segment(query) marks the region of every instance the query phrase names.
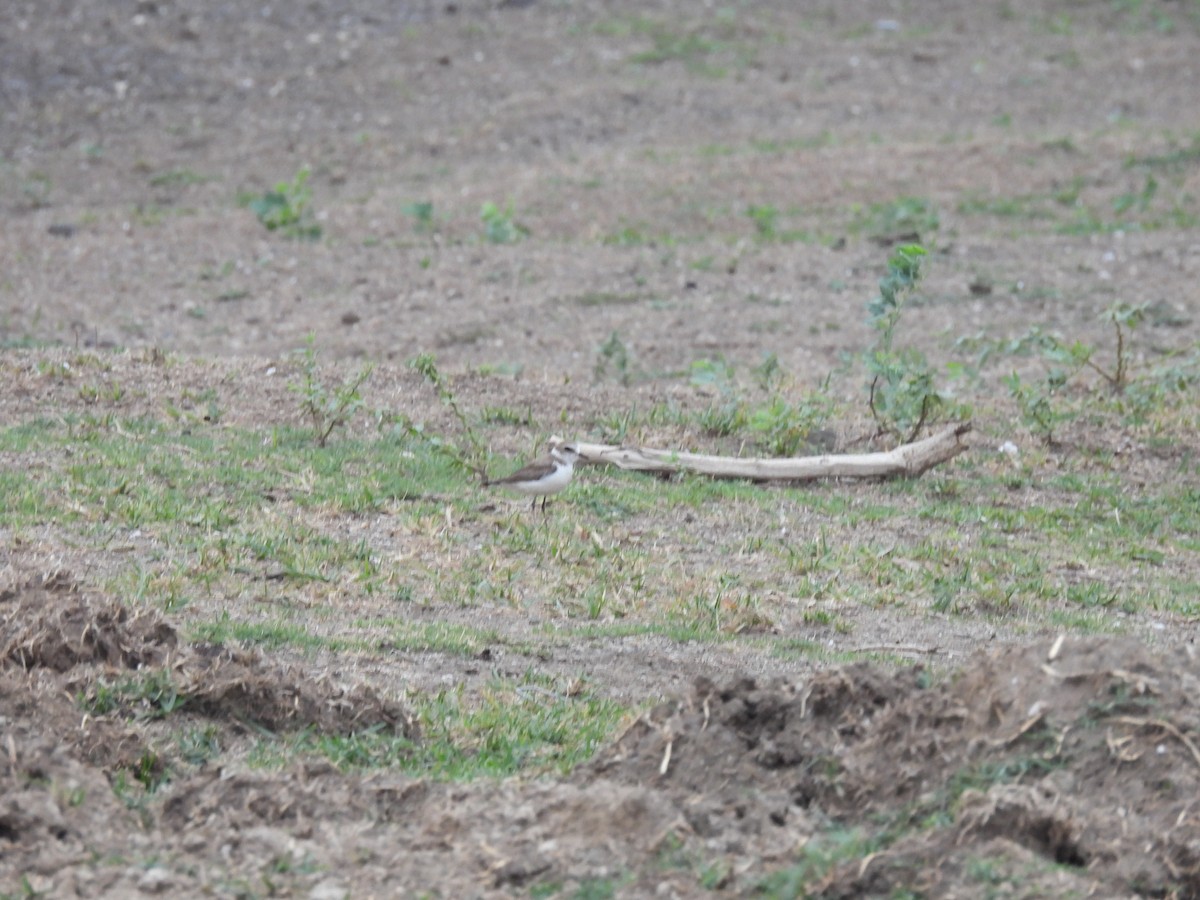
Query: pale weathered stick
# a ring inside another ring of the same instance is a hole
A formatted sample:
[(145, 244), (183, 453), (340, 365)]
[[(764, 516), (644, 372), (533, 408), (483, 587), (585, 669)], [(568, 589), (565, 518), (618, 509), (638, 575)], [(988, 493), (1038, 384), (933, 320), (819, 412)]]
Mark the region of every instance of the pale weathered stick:
[(972, 429), (970, 423), (961, 423), (925, 439), (884, 452), (792, 458), (737, 458), (697, 454), (667, 450), (577, 442), (581, 463), (614, 465), (622, 469), (663, 474), (686, 471), (718, 478), (782, 481), (804, 481), (835, 477), (915, 477), (963, 452), (968, 447), (961, 438)]

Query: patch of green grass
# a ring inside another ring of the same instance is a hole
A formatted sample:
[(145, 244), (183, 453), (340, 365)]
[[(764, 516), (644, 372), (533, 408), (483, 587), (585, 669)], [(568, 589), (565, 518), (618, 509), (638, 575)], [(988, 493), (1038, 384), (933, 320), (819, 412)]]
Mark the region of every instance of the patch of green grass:
[(794, 243), (799, 242), (812, 243), (818, 240), (817, 234), (804, 229), (781, 227), (781, 218), (785, 215), (791, 215), (791, 211), (781, 211), (772, 204), (751, 205), (746, 208), (746, 216), (753, 222), (757, 239), (764, 242)]
[(940, 217), (934, 204), (925, 198), (909, 196), (886, 202), (872, 204), (864, 210), (858, 210), (851, 220), (850, 229), (852, 233), (860, 233), (874, 239), (908, 242), (918, 241), (928, 243), (940, 226)]
[(422, 438), (384, 435), (371, 440), (347, 439), (325, 449), (314, 446), (309, 433), (278, 429), (268, 435), (195, 423), (182, 432), (169, 421), (68, 415), (55, 422), (40, 420), (0, 430), (0, 452), (19, 454), (37, 450), (44, 464), (23, 474), (9, 468), (0, 474), (4, 502), (0, 522), (11, 528), (55, 526), (69, 530), (98, 546), (114, 540), (115, 532), (142, 531), (191, 558), (184, 564), (130, 558), (130, 566), (113, 577), (115, 589), (175, 609), (193, 596), (210, 594), (215, 584), (234, 585), (250, 576), (270, 579), (285, 593), (311, 582), (354, 583), (360, 591), (403, 594), (406, 582), (369, 544), (324, 533), (290, 514), (277, 514), (271, 503), (283, 501), (293, 508), (334, 515), (375, 513), (407, 500), (405, 513), (420, 517), (432, 507), (425, 501), (411, 502), (429, 491), (453, 491), (466, 503), (463, 477), (435, 447)]
[(176, 735), (175, 739), (180, 757), (183, 761), (193, 765), (201, 765), (220, 756), (222, 749), (218, 728), (213, 724), (209, 724), (202, 727), (196, 727)]
[(188, 168), (177, 168), (158, 172), (149, 177), (149, 184), (154, 187), (165, 187), (178, 188), (205, 183), (214, 179), (214, 177), (204, 175)]
[(417, 623), (402, 619), (362, 622), (377, 633), (381, 629), (386, 629), (385, 636), (380, 639), (380, 649), (387, 651), (416, 652), (434, 652), (469, 658), (476, 658), (484, 651), (494, 647), (507, 647), (525, 655), (533, 655), (538, 651), (535, 646), (522, 642), (515, 642), (490, 629), (477, 629), (466, 626), (441, 622)]
[(344, 650), (355, 646), (354, 642), (333, 639), (312, 633), (304, 624), (293, 622), (248, 622), (234, 621), (227, 612), (215, 621), (200, 623), (192, 628), (191, 633), (194, 639), (220, 645), (233, 643), (259, 646), (271, 649), (286, 647), (310, 650), (319, 649)]
[(831, 146), (835, 143), (834, 133), (826, 129), (810, 137), (785, 139), (781, 140), (769, 139), (752, 139), (749, 143), (749, 149), (757, 153), (770, 154), (778, 154), (803, 150), (808, 150)]
[(804, 448), (810, 435), (826, 423), (834, 405), (824, 393), (823, 387), (802, 393), (796, 390), (773, 354), (769, 354), (752, 370), (759, 392), (752, 396), (738, 383), (734, 365), (722, 359), (696, 360), (690, 368), (691, 384), (717, 397), (708, 408), (688, 415), (678, 411), (660, 410), (664, 421), (673, 417), (676, 424), (710, 437), (727, 438), (742, 435), (762, 455), (780, 457), (794, 456)]
[(713, 77), (721, 77), (726, 73), (724, 68), (714, 65), (709, 61), (718, 46), (715, 42), (699, 34), (673, 31), (668, 26), (648, 22), (644, 30), (653, 43), (653, 48), (631, 55), (630, 62), (642, 65), (653, 65), (673, 61), (680, 61), (692, 72)]
[(622, 293), (606, 291), (590, 291), (566, 299), (569, 303), (586, 308), (592, 307), (623, 306), (634, 305), (648, 298), (640, 293)]
[(771, 900), (792, 900), (810, 895), (808, 891), (836, 867), (850, 861), (862, 859), (884, 848), (887, 843), (880, 837), (858, 829), (845, 830), (833, 829), (816, 835), (805, 844), (792, 864), (764, 878), (756, 887), (757, 894)]
[(262, 740), (252, 757), (254, 765), (277, 766), (298, 755), (321, 754), (341, 769), (350, 771), (384, 767), (442, 780), (466, 780), (483, 777), (497, 778), (545, 772), (563, 774), (591, 757), (607, 741), (628, 710), (575, 685), (563, 684), (531, 673), (519, 678), (496, 678), (476, 694), (469, 695), (461, 688), (407, 698), (421, 726), (421, 739), (417, 742), (383, 729), (371, 729), (348, 736), (307, 732), (281, 740)]
[[(448, 439), (392, 412), (357, 421), (322, 449), (306, 428), (245, 428), (171, 415), (124, 416), (124, 403), (102, 390), (86, 408), (0, 427), (0, 525), (21, 540), (60, 536), (83, 554), (104, 554), (103, 585), (129, 601), (172, 611), (186, 608), (196, 634), (209, 640), (309, 653), (440, 653), (469, 658), (499, 644), (529, 657), (564, 640), (649, 635), (680, 643), (749, 642), (764, 653), (827, 659), (819, 641), (853, 633), (859, 607), (982, 618), (1016, 629), (1066, 623), (1085, 631), (1119, 631), (1123, 621), (1195, 616), (1200, 525), (1194, 456), (1180, 451), (1200, 419), (1193, 390), (1150, 393), (1133, 426), (1129, 399), (1083, 396), (1079, 415), (1093, 428), (1131, 435), (1152, 453), (1179, 460), (1164, 483), (1131, 485), (1122, 456), (1078, 447), (1048, 466), (1051, 450), (1023, 447), (1019, 460), (998, 460), (992, 431), (969, 453), (922, 479), (777, 487), (688, 476), (665, 479), (587, 466), (543, 514), (478, 489), (476, 479), (444, 451)], [(801, 395), (767, 363), (739, 374), (730, 363), (712, 359), (694, 371), (712, 407), (682, 397), (612, 412), (590, 424), (562, 422), (566, 435), (585, 437), (587, 429), (636, 443), (647, 433), (702, 453), (753, 446), (767, 439), (777, 397), (797, 408)], [(545, 627), (531, 639), (405, 620), (410, 606), (512, 610), (537, 616)], [(74, 391), (95, 381), (105, 361), (56, 357), (34, 372), (79, 403)], [(517, 416), (456, 403), (483, 448)], [(981, 422), (1014, 422), (1013, 405), (987, 403)], [(771, 633), (774, 624), (804, 618), (793, 644)], [(222, 598), (229, 618), (196, 612), (208, 598)], [(723, 424), (726, 389), (744, 412)], [(181, 407), (204, 409), (206, 392), (198, 389)], [(492, 472), (516, 464), (485, 457)]]
[(572, 900), (610, 900), (615, 897), (619, 886), (619, 881), (612, 878), (586, 878), (581, 880), (575, 890), (571, 895)]
[(1173, 149), (1164, 153), (1141, 155), (1131, 155), (1126, 162), (1127, 167), (1134, 168), (1138, 167), (1169, 172), (1185, 171), (1200, 161), (1200, 134), (1195, 134), (1185, 146), (1177, 146)]
[(654, 230), (647, 222), (621, 222), (616, 230), (605, 235), (602, 239), (603, 245), (622, 247), (674, 247), (680, 242), (678, 238), (666, 232)]
[[(194, 556), (185, 564), (144, 561), (117, 581), (120, 593), (174, 608), (224, 585), (238, 592), (247, 578), (263, 579), (284, 596), (313, 584), (426, 602), (435, 597), (466, 605), (489, 598), (524, 604), (534, 601), (578, 620), (626, 616), (683, 640), (704, 639), (762, 611), (745, 602), (750, 586), (721, 585), (716, 568), (663, 569), (652, 549), (598, 543), (571, 524), (578, 511), (587, 510), (591, 527), (654, 516), (661, 507), (746, 515), (781, 496), (751, 485), (690, 477), (665, 483), (634, 474), (586, 471), (542, 520), (518, 510), (485, 535), (481, 552), (423, 582), (420, 574), (400, 571), (371, 545), (334, 536), (263, 504), (266, 494), (322, 516), (376, 515), (398, 508), (405, 528), (423, 529), (443, 518), (440, 504), (403, 499), (441, 492), (456, 509), (472, 503), (471, 484), (438, 453), (414, 438), (347, 439), (322, 450), (303, 432), (276, 431), (266, 447), (260, 434), (211, 427), (184, 434), (151, 420), (41, 420), (0, 431), (0, 451), (17, 452), (37, 447), (48, 468), (0, 476), (5, 502), (0, 517), (11, 528), (48, 522), (107, 541), (113, 526), (141, 529)], [(876, 605), (927, 601), (959, 614), (1038, 611), (1056, 596), (1065, 597), (1068, 572), (1027, 564), (1039, 542), (1058, 558), (1078, 559), (1090, 566), (1116, 560), (1127, 566), (1134, 548), (1143, 556), (1142, 591), (1129, 602), (1175, 610), (1187, 605), (1188, 584), (1148, 555), (1187, 552), (1187, 536), (1200, 532), (1200, 507), (1186, 490), (1127, 492), (1119, 474), (1090, 474), (1059, 478), (1051, 495), (1010, 508), (982, 498), (989, 491), (1009, 492), (1002, 480), (931, 493), (928, 480), (887, 484), (885, 497), (867, 502), (853, 492), (813, 489), (786, 496), (839, 529), (860, 529), (915, 515), (925, 521), (950, 523), (964, 535), (982, 529), (977, 543), (848, 544), (830, 534), (777, 546), (767, 564), (796, 595)], [(225, 626), (228, 639), (272, 645), (319, 646), (319, 640), (284, 621), (253, 626)], [(742, 528), (727, 551), (755, 561), (762, 550), (747, 550)], [(398, 644), (435, 643), (442, 638), (419, 634), (399, 635)], [(1099, 600), (1077, 590), (1070, 600), (1082, 606)], [(949, 569), (936, 560), (949, 553), (955, 561)], [(54, 449), (71, 445), (70, 457)]]
[(175, 682), (170, 671), (165, 669), (149, 669), (133, 675), (113, 680), (102, 679), (93, 683), (77, 697), (78, 704), (90, 713), (101, 715), (119, 711), (145, 718), (161, 718), (181, 710), (186, 704), (188, 699)]
[(431, 233), (435, 228), (434, 207), (432, 202), (426, 201), (417, 201), (402, 206), (400, 211), (413, 219), (413, 229), (419, 233)]
[(648, 40), (651, 46), (628, 55), (629, 62), (646, 67), (674, 63), (682, 64), (689, 73), (709, 78), (724, 78), (730, 71), (744, 69), (756, 56), (754, 45), (740, 37), (736, 22), (721, 13), (709, 21), (689, 26), (643, 16), (635, 16), (608, 21), (597, 28), (603, 34), (636, 39), (643, 43)]
[[(1151, 174), (1147, 174), (1140, 184), (1105, 201), (1086, 202), (1082, 196), (1085, 183), (1077, 177), (1055, 192), (1009, 196), (993, 196), (972, 192), (962, 197), (956, 206), (959, 214), (1017, 220), (1028, 226), (1044, 223), (1046, 231), (1075, 235), (1105, 234), (1120, 231), (1175, 229), (1190, 229), (1200, 226), (1200, 203), (1173, 186), (1169, 189)], [(1130, 160), (1129, 165), (1152, 169), (1159, 165), (1169, 168), (1172, 164), (1168, 154), (1160, 164), (1154, 156)], [(1180, 152), (1180, 158), (1187, 158), (1188, 152)]]
[(1054, 220), (1056, 216), (1055, 211), (1048, 206), (1049, 198), (1032, 195), (1005, 196), (990, 196), (974, 191), (969, 193), (959, 200), (956, 208), (960, 214), (972, 216), (985, 215), (1026, 220)]
[(537, 429), (531, 409), (519, 410), (504, 406), (485, 406), (480, 412), (480, 419), (484, 424), (493, 425), (501, 425)]

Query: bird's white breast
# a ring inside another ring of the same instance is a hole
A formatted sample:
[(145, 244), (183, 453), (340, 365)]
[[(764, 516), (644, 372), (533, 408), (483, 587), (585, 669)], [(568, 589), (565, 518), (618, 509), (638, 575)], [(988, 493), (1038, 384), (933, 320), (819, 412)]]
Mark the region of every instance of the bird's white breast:
[(557, 493), (567, 486), (572, 476), (572, 467), (559, 465), (555, 471), (540, 480), (516, 483), (509, 485), (514, 489), (524, 494), (538, 496), (549, 495)]

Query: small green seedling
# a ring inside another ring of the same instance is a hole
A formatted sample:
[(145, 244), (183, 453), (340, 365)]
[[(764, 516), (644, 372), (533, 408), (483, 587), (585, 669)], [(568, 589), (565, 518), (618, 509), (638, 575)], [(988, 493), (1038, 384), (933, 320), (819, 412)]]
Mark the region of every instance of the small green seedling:
[(274, 189), (266, 192), (260, 197), (250, 200), (249, 207), (268, 230), (277, 231), (287, 236), (315, 240), (321, 236), (322, 228), (314, 219), (311, 208), (312, 192), (308, 184), (310, 170), (306, 167), (299, 170), (291, 182), (285, 181), (279, 182)]
[(921, 279), (920, 266), (927, 252), (920, 244), (907, 244), (897, 248), (889, 258), (887, 274), (880, 280), (878, 296), (868, 305), (869, 318), (879, 336), (863, 357), (869, 376), (869, 403), (872, 414), (882, 433), (891, 434), (903, 443), (913, 440), (924, 425), (936, 419), (949, 406), (947, 398), (936, 390), (933, 369), (921, 351), (911, 347), (899, 348), (895, 347), (895, 336), (905, 302)]
[(481, 209), (480, 218), (483, 223), (485, 236), (488, 242), (495, 244), (509, 244), (518, 242), (531, 233), (527, 228), (515, 220), (513, 203), (511, 199), (503, 209), (491, 202), (484, 203)]
[(301, 383), (288, 386), (300, 396), (300, 407), (303, 414), (312, 424), (314, 436), (318, 446), (324, 447), (332, 433), (337, 427), (346, 425), (363, 406), (360, 389), (373, 372), (374, 364), (367, 363), (355, 374), (333, 389), (327, 388), (322, 378), (315, 348), (315, 336), (311, 334), (307, 337), (305, 346), (297, 352), (301, 362), (302, 378)]

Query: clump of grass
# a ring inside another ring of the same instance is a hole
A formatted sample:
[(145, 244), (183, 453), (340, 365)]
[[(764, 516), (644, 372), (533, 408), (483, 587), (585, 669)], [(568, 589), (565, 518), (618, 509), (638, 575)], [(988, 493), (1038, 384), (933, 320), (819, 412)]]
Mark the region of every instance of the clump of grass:
[(811, 240), (813, 236), (807, 232), (800, 230), (780, 228), (781, 211), (773, 204), (752, 204), (746, 208), (746, 214), (754, 224), (756, 236), (760, 241), (767, 242), (776, 241), (788, 243), (806, 240)]
[(175, 683), (169, 670), (163, 669), (153, 669), (113, 681), (99, 681), (77, 696), (77, 703), (84, 709), (94, 714), (101, 715), (127, 708), (136, 715), (149, 718), (161, 718), (181, 710), (189, 699)]
[(282, 765), (295, 755), (320, 754), (345, 771), (385, 767), (443, 780), (466, 780), (483, 777), (500, 778), (522, 773), (553, 772), (562, 775), (593, 756), (628, 711), (615, 702), (594, 695), (578, 682), (563, 684), (531, 673), (516, 679), (495, 679), (476, 696), (468, 697), (462, 687), (408, 697), (408, 702), (420, 724), (421, 736), (419, 743), (383, 727), (370, 728), (350, 735), (304, 732), (282, 741), (262, 741), (252, 757), (252, 762), (265, 766)]
[(887, 845), (887, 839), (856, 829), (835, 829), (814, 836), (799, 852), (795, 861), (788, 866), (764, 878), (757, 886), (760, 896), (791, 900), (798, 897), (809, 896), (813, 886), (817, 884), (839, 865), (873, 855)]
[(347, 424), (364, 407), (360, 389), (374, 371), (373, 364), (367, 363), (356, 373), (332, 388), (327, 387), (321, 373), (315, 343), (315, 335), (309, 334), (305, 346), (298, 351), (301, 367), (301, 381), (288, 386), (299, 395), (302, 415), (310, 422), (314, 439), (319, 447), (325, 447), (334, 430)]

